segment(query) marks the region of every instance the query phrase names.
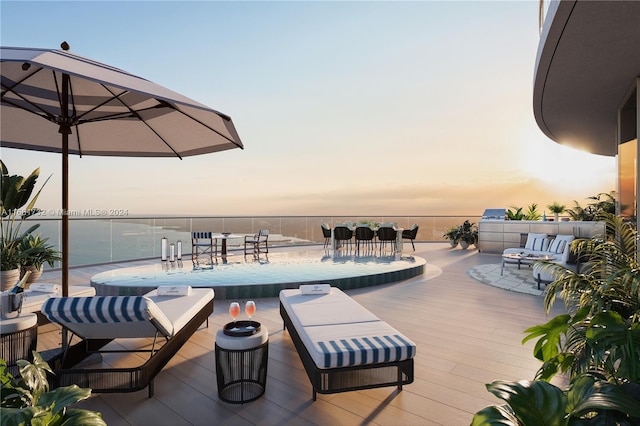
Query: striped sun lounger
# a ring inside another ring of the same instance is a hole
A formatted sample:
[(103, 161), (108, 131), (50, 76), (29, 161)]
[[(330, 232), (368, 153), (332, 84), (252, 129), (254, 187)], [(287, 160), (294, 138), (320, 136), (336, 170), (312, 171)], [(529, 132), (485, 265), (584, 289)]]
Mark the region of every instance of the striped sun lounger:
[(298, 289), (282, 290), (280, 294), (280, 312), (285, 324), (300, 356), (313, 387), (313, 399), (316, 400), (316, 393), (334, 393), (354, 390), (388, 386), (396, 386), (401, 390), (403, 384), (413, 383), (413, 358), (416, 353), (416, 345), (411, 340), (383, 321), (338, 289), (324, 285), (302, 286)]
[[(149, 387), (149, 397), (153, 396), (153, 379), (204, 321), (208, 324), (208, 317), (213, 311), (214, 290), (207, 288), (189, 289), (181, 295), (174, 295), (161, 287), (141, 296), (50, 297), (42, 307), (42, 312), (50, 322), (59, 324), (70, 333), (69, 343), (65, 352), (53, 361), (52, 387), (67, 386), (74, 383), (91, 389), (95, 392), (133, 392)], [(87, 368), (77, 367), (78, 363), (93, 352), (149, 352), (149, 358), (143, 365), (128, 368)], [(112, 350), (105, 348), (112, 340), (152, 338), (153, 342), (151, 349)], [(70, 341), (75, 335), (82, 340), (73, 346)]]

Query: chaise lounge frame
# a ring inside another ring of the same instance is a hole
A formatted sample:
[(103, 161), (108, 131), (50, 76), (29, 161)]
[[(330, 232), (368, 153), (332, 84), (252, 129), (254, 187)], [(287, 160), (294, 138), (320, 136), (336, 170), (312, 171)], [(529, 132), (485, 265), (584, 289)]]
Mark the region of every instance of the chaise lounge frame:
[(329, 368), (325, 369), (318, 368), (300, 337), (292, 322), (290, 317), (281, 301), (280, 304), (280, 313), (284, 323), (284, 328), (288, 330), (291, 338), (302, 362), (313, 388), (313, 401), (316, 401), (317, 393), (324, 394), (329, 394), (391, 386), (396, 386), (401, 391), (404, 384), (411, 384), (414, 379), (414, 362), (412, 358), (401, 361), (396, 361), (373, 364), (366, 364), (354, 366)]
[[(147, 387), (150, 399), (154, 393), (154, 379), (169, 361), (199, 328), (204, 323), (208, 323), (208, 318), (213, 312), (214, 301), (212, 299), (183, 327), (157, 350), (151, 353), (150, 358), (143, 364), (137, 367), (119, 368), (78, 368), (74, 367), (94, 353), (101, 352), (102, 348), (115, 339), (85, 339), (68, 348), (65, 352), (57, 355), (49, 361), (55, 375), (49, 377), (51, 387), (55, 388), (76, 384), (80, 387), (92, 389), (92, 392), (101, 393), (124, 393), (140, 391)], [(140, 352), (135, 350), (123, 352)]]

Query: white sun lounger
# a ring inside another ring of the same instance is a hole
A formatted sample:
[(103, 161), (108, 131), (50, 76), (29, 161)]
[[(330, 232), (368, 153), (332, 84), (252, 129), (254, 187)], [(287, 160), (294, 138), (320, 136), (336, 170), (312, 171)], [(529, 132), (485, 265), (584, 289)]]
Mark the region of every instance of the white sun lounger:
[[(207, 288), (189, 289), (189, 294), (178, 296), (162, 296), (155, 290), (142, 296), (54, 297), (48, 299), (42, 307), (42, 313), (53, 323), (59, 324), (71, 333), (70, 342), (74, 334), (83, 340), (67, 349), (59, 358), (54, 360), (54, 387), (73, 385), (90, 388), (95, 392), (134, 392), (149, 386), (149, 396), (153, 396), (153, 379), (203, 322), (208, 322), (208, 317), (213, 311), (214, 290)], [(150, 352), (150, 357), (143, 365), (130, 368), (107, 368), (103, 369), (75, 368), (78, 363), (94, 352)], [(101, 349), (113, 340), (128, 338), (154, 338), (153, 348), (144, 350), (107, 350)]]
[(387, 386), (396, 386), (402, 390), (402, 384), (413, 383), (413, 358), (416, 352), (416, 345), (408, 338), (385, 322), (381, 320), (340, 290), (327, 284), (324, 288), (326, 293), (305, 294), (310, 286), (303, 286), (299, 289), (281, 290), (280, 295), (280, 309), (281, 315), (302, 361), (313, 388), (313, 399), (316, 400), (316, 392), (325, 394)]

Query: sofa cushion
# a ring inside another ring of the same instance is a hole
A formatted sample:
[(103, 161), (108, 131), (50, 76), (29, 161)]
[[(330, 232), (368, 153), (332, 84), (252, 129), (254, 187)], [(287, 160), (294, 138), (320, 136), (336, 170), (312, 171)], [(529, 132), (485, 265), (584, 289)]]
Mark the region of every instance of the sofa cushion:
[(566, 240), (560, 239), (554, 238), (549, 245), (548, 251), (551, 253), (556, 254), (560, 254), (564, 252), (567, 242)]
[(555, 237), (555, 241), (561, 241), (565, 242), (563, 250), (559, 253), (560, 255), (558, 261), (562, 263), (566, 263), (569, 257), (570, 252), (570, 248), (571, 242), (575, 239), (575, 235), (567, 234), (565, 235), (558, 235)]
[(546, 251), (548, 246), (547, 233), (529, 233), (527, 239), (525, 246), (526, 249), (536, 251)]

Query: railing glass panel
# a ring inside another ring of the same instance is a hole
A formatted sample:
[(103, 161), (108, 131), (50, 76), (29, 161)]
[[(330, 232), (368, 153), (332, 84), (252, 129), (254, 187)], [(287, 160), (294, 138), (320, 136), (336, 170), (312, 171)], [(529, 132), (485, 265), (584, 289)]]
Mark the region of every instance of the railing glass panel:
[[(401, 228), (407, 229), (415, 223), (420, 227), (416, 240), (426, 242), (436, 242), (445, 241), (443, 234), (447, 228), (459, 225), (466, 220), (476, 223), (480, 220), (480, 216), (281, 216), (258, 216), (254, 217), (137, 217), (92, 219), (71, 217), (69, 228), (69, 266), (77, 266), (160, 257), (160, 239), (165, 236), (170, 244), (182, 241), (183, 255), (189, 256), (191, 249), (191, 231), (229, 232), (240, 235), (253, 234), (260, 229), (270, 229), (269, 241), (271, 246), (322, 244), (324, 240), (321, 229), (321, 223), (328, 223), (332, 228), (336, 223), (353, 222), (371, 222), (375, 223), (394, 222)], [(59, 249), (61, 238), (61, 219), (31, 217), (28, 225), (39, 222), (40, 226), (35, 232), (49, 239), (49, 243)], [(228, 250), (241, 249), (243, 245), (243, 237), (228, 239)]]

